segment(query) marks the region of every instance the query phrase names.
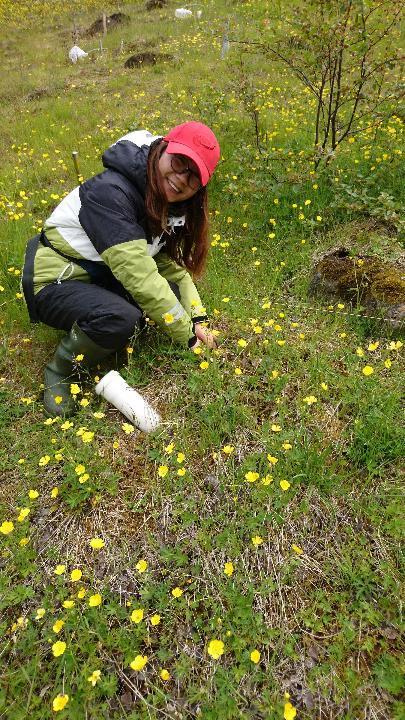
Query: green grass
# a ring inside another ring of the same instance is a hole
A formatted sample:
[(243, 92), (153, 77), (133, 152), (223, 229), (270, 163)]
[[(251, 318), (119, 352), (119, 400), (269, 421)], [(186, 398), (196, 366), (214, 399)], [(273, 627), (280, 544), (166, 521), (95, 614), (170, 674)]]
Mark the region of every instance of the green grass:
[[(391, 719), (404, 717), (401, 654), (401, 461), (404, 447), (401, 426), (401, 334), (357, 309), (307, 297), (313, 259), (330, 247), (347, 244), (353, 251), (396, 261), (401, 253), (400, 230), (402, 123), (396, 114), (372, 138), (365, 127), (353, 144), (343, 145), (328, 168), (315, 172), (311, 160), (314, 105), (284, 68), (249, 52), (234, 43), (226, 60), (219, 60), (224, 24), (230, 16), (232, 37), (252, 41), (272, 16), (265, 3), (204, 1), (202, 21), (174, 21), (174, 5), (148, 13), (141, 2), (119, 7), (132, 21), (103, 38), (105, 51), (72, 66), (67, 59), (73, 20), (60, 3), (15, 6), (3, 34), (3, 70), (0, 85), (3, 112), (0, 247), (1, 364), (0, 375), (0, 523), (13, 522), (12, 533), (0, 535), (1, 714), (12, 720), (59, 717), (74, 720), (180, 718), (277, 720), (288, 716), (288, 701), (297, 709), (297, 718)], [(221, 143), (222, 161), (210, 185), (211, 251), (208, 270), (199, 287), (221, 345), (215, 353), (187, 354), (150, 326), (133, 344), (133, 353), (115, 359), (120, 371), (162, 413), (163, 423), (154, 434), (124, 433), (122, 416), (92, 393), (93, 376), (111, 368), (111, 363), (83, 377), (83, 398), (89, 401), (68, 424), (46, 422), (41, 405), (42, 370), (60, 335), (45, 326), (30, 326), (18, 289), (25, 245), (61, 197), (77, 184), (70, 152), (77, 149), (83, 177), (100, 171), (102, 150), (130, 128), (144, 127), (157, 133), (194, 116), (212, 125)], [(140, 70), (124, 70), (126, 56), (147, 47), (173, 55), (173, 60)], [(102, 4), (74, 5), (76, 24), (87, 28), (99, 14)], [(207, 651), (212, 639), (224, 642), (224, 653), (216, 660)], [(51, 703), (59, 693), (70, 696), (65, 710), (54, 712)], [(129, 666), (138, 654), (149, 658), (141, 672)], [(249, 108), (258, 107), (260, 149)], [(67, 644), (63, 654), (55, 658), (51, 648), (57, 640)], [(132, 610), (142, 608), (145, 616), (138, 624), (130, 621)], [(78, 38), (85, 50), (98, 46), (98, 39)], [(91, 538), (102, 538), (106, 545), (99, 551), (90, 548)], [(102, 604), (90, 608), (89, 597), (101, 594)], [(94, 686), (87, 680), (96, 669), (102, 674)], [(72, 569), (82, 570), (81, 581), (71, 582)], [(261, 653), (258, 664), (249, 658), (253, 649)], [(59, 577), (53, 572), (60, 563), (67, 567)], [(143, 573), (136, 566), (142, 558), (148, 565)], [(53, 628), (58, 619), (65, 621), (58, 634)], [(223, 572), (231, 561), (233, 574)]]

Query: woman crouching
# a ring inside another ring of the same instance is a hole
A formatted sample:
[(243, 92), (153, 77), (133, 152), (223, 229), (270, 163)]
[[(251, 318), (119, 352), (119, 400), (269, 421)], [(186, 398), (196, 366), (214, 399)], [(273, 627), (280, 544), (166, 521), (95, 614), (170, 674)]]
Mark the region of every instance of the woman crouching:
[(59, 344), (53, 357), (45, 368), (44, 405), (46, 413), (52, 416), (72, 414), (76, 408), (70, 390), (78, 363), (82, 366), (91, 367), (123, 347), (142, 326), (145, 314), (184, 348), (193, 348), (200, 343), (215, 348), (215, 337), (204, 327), (207, 317), (192, 277), (200, 277), (207, 258), (207, 185), (220, 158), (220, 148), (213, 132), (204, 124), (192, 121), (177, 126), (163, 137), (140, 131), (129, 133), (108, 149), (103, 156), (105, 171), (87, 180), (64, 198), (45, 223), (42, 232), (28, 243), (23, 276), (23, 289), (31, 319), (68, 332)]

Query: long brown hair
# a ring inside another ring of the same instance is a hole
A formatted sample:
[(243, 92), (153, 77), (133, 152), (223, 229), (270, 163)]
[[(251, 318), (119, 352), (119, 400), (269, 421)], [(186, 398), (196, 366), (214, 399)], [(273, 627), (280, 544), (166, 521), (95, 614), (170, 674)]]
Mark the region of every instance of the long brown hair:
[[(208, 252), (208, 207), (206, 187), (201, 187), (193, 196), (183, 203), (178, 203), (175, 212), (186, 217), (185, 225), (176, 229), (176, 231), (167, 236), (165, 249), (170, 258), (180, 265), (188, 269), (194, 277), (200, 277), (204, 270)], [(163, 187), (158, 165), (160, 156), (167, 147), (167, 143), (161, 140), (156, 140), (150, 147), (147, 165), (147, 182), (145, 204), (149, 231), (154, 235), (160, 235), (162, 230), (166, 228), (169, 211), (169, 206)], [(170, 208), (173, 212), (175, 203)]]

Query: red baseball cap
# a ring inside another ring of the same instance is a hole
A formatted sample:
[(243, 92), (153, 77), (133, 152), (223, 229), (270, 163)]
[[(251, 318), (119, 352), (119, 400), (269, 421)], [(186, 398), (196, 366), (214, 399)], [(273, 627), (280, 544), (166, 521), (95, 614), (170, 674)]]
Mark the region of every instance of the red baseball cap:
[(168, 143), (166, 150), (169, 154), (180, 154), (188, 157), (196, 163), (200, 173), (202, 185), (205, 186), (208, 182), (214, 171), (220, 157), (220, 149), (219, 144), (213, 132), (209, 127), (202, 123), (194, 121), (190, 121), (174, 127), (163, 139)]

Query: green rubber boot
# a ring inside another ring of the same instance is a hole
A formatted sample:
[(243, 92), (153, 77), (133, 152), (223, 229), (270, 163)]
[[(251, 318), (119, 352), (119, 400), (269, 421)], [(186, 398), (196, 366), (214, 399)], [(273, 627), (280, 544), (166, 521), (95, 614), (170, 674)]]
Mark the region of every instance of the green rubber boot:
[(69, 388), (77, 378), (77, 367), (75, 361), (76, 355), (84, 355), (80, 366), (88, 368), (96, 364), (114, 352), (113, 350), (100, 347), (92, 340), (74, 323), (69, 334), (61, 340), (52, 359), (45, 368), (44, 391), (43, 403), (46, 414), (53, 417), (58, 416), (68, 416), (74, 414), (77, 408)]

